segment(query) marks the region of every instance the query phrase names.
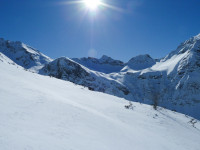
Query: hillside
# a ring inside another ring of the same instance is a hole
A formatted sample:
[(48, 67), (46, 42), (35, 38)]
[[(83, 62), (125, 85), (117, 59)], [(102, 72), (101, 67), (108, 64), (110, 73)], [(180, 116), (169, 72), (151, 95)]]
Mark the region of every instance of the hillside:
[(54, 60), (48, 57), (40, 52), (21, 42), (13, 42), (6, 40), (0, 39), (0, 52), (3, 54), (15, 63), (26, 69), (36, 72), (42, 75), (51, 76), (60, 79), (72, 82), (79, 85), (86, 87), (93, 91), (97, 91), (109, 94), (129, 100), (142, 103), (161, 106), (174, 111), (180, 112), (200, 120), (200, 34), (199, 34), (180, 44), (177, 48), (162, 59), (155, 59), (147, 54), (133, 57), (126, 63), (123, 62), (104, 55), (100, 59), (88, 57), (89, 58), (73, 58), (61, 57)]
[(135, 149), (140, 150), (170, 150), (174, 149), (189, 150), (199, 150), (200, 146), (199, 140), (200, 138), (200, 122), (185, 115), (161, 108), (156, 111), (151, 106), (133, 102), (133, 109), (126, 109), (124, 105), (129, 105), (129, 102), (121, 98), (116, 97), (98, 92), (90, 91), (86, 88), (79, 86), (67, 81), (58, 80), (58, 79), (46, 76), (43, 76), (27, 71), (15, 64), (7, 63), (9, 59), (1, 53), (0, 62), (0, 113), (0, 149), (5, 150), (48, 150), (95, 150), (131, 150)]

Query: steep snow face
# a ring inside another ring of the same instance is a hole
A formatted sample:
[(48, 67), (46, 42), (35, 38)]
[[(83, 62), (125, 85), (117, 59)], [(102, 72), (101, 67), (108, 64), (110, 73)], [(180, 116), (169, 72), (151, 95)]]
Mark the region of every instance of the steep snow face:
[(128, 61), (128, 63), (126, 65), (121, 71), (128, 71), (129, 69), (136, 70), (140, 70), (148, 68), (152, 66), (156, 63), (156, 60), (151, 58), (148, 54), (144, 55), (141, 55), (134, 57)]
[(175, 71), (177, 71), (176, 68), (179, 63), (180, 63), (183, 58), (187, 57), (188, 53), (186, 51), (185, 53), (179, 54), (175, 54), (171, 57), (168, 59), (164, 59), (159, 62), (158, 61), (155, 65), (148, 69), (142, 71), (144, 72), (148, 72), (149, 70), (154, 71), (158, 71), (162, 72), (163, 71), (167, 72), (168, 75), (174, 72), (173, 71), (177, 72)]
[(109, 95), (97, 92), (90, 91), (85, 88), (73, 84), (69, 82), (56, 79), (28, 72), (9, 64), (0, 61), (0, 112), (0, 148), (3, 150), (62, 150), (70, 149), (75, 150), (131, 150), (160, 150), (164, 149), (169, 150), (199, 150), (200, 144), (200, 122), (184, 115), (160, 108), (156, 111), (150, 106), (133, 102), (133, 109), (125, 109), (124, 105), (129, 105), (128, 101)]
[(105, 55), (103, 55), (100, 59), (88, 57), (89, 58), (73, 58), (71, 59), (86, 67), (92, 70), (105, 73), (119, 72), (124, 66), (124, 63), (121, 61), (112, 59), (112, 58)]
[(23, 43), (18, 41), (16, 42), (9, 41), (2, 38), (0, 38), (0, 52), (2, 52), (4, 54), (17, 64), (27, 69), (37, 70), (39, 68), (45, 64), (50, 63), (48, 62), (52, 61), (51, 59), (38, 51), (28, 46)]
[(68, 58), (64, 57), (57, 59), (46, 65), (38, 72), (43, 75), (47, 75), (55, 77), (59, 79), (70, 81), (77, 84), (90, 88), (88, 89), (98, 91), (114, 95), (121, 97), (128, 98), (130, 99), (132, 96), (127, 88), (122, 84), (106, 76), (106, 74), (98, 72), (93, 71)]

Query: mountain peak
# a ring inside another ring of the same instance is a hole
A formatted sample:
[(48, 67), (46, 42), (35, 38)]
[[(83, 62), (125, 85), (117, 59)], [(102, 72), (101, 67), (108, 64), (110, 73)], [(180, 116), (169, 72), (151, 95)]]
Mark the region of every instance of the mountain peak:
[(124, 71), (128, 69), (139, 70), (151, 67), (152, 66), (157, 62), (152, 58), (151, 57), (149, 54), (145, 54), (143, 55), (139, 55), (134, 57), (129, 60), (125, 68), (123, 68), (123, 72)]
[(184, 43), (183, 41), (183, 45), (185, 43), (189, 43), (189, 44), (197, 42), (200, 42), (200, 33), (198, 34), (197, 35), (192, 37), (188, 40), (187, 39)]
[(108, 63), (112, 65), (123, 65), (124, 63), (122, 61), (118, 60), (116, 60), (106, 55), (104, 55), (99, 59), (100, 63), (103, 63), (107, 64)]
[(0, 38), (0, 52), (1, 52), (8, 57), (17, 64), (27, 69), (28, 69), (32, 68), (33, 70), (40, 66), (41, 66), (52, 61), (50, 58), (41, 53), (37, 50), (19, 41), (12, 41), (6, 40), (2, 38)]
[(195, 36), (194, 36), (180, 44), (177, 48), (177, 49), (168, 54), (164, 59), (161, 60), (164, 61), (174, 56), (174, 55), (178, 55), (182, 54), (186, 52), (189, 54), (187, 55), (194, 53), (199, 53), (200, 49), (200, 34), (199, 34)]
[(200, 33), (195, 36), (193, 37), (196, 39), (200, 40)]
[(103, 56), (99, 59), (101, 60), (105, 60), (112, 59), (112, 58), (106, 55), (101, 55)]
[(139, 55), (132, 58), (130, 58), (132, 59), (128, 61), (130, 61), (134, 59), (134, 60), (138, 59), (139, 60), (143, 59), (142, 60), (147, 58), (148, 60), (149, 58), (152, 59), (150, 55), (148, 54), (142, 54), (144, 55)]
[(23, 43), (20, 41), (15, 41), (5, 40), (4, 38), (0, 38), (0, 45), (4, 45), (4, 44), (8, 45), (12, 45), (18, 47), (22, 46)]

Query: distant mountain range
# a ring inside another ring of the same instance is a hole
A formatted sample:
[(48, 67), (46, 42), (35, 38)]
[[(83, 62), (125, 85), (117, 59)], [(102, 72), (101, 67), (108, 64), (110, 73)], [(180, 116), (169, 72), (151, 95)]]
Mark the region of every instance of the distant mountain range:
[(13, 42), (0, 38), (0, 61), (7, 61), (10, 63), (15, 64), (42, 75), (51, 76), (60, 79), (69, 81), (87, 87), (91, 90), (107, 93), (133, 101), (149, 104), (157, 105), (192, 116), (200, 120), (200, 34), (193, 37), (179, 45), (177, 49), (161, 59), (154, 59), (148, 54), (134, 57), (126, 63), (119, 60), (115, 60), (110, 57), (104, 55), (100, 59), (88, 57), (89, 58), (72, 58), (72, 59), (64, 57), (58, 58), (54, 60), (48, 57), (37, 50), (21, 42)]

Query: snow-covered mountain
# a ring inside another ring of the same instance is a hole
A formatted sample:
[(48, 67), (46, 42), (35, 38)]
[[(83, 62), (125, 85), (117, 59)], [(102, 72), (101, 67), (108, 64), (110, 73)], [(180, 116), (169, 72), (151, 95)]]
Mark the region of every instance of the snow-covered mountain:
[(147, 54), (145, 55), (141, 55), (134, 57), (127, 62), (125, 66), (121, 71), (128, 71), (129, 69), (136, 70), (140, 70), (148, 68), (153, 66), (156, 62), (156, 60), (154, 60), (154, 59), (150, 57), (151, 56)]
[[(141, 55), (134, 57), (126, 63), (111, 58), (106, 55), (99, 59), (95, 58), (75, 58), (71, 59), (64, 57), (59, 58), (53, 61), (49, 58), (45, 63), (39, 63), (45, 66), (39, 70), (39, 74), (57, 77), (55, 78), (66, 80), (87, 87), (91, 90), (99, 91), (127, 99), (133, 101), (138, 101), (147, 104), (152, 104), (157, 105), (189, 115), (194, 117), (200, 119), (200, 34), (199, 34), (181, 44), (176, 50), (172, 52), (164, 58), (155, 60), (148, 55)], [(15, 53), (11, 53), (14, 56), (6, 55), (7, 49), (4, 48), (4, 54), (15, 62), (23, 67), (27, 68), (26, 65), (18, 63), (17, 60), (12, 58), (12, 57), (16, 58)], [(29, 61), (30, 57), (23, 57), (24, 62)], [(8, 49), (10, 55), (10, 51), (17, 51), (14, 46), (12, 49)], [(12, 44), (17, 42), (8, 42)]]
[(6, 56), (0, 55), (1, 60), (5, 60), (0, 62), (0, 149), (5, 150), (134, 150), (164, 150), (199, 150), (200, 146), (200, 123), (199, 121), (185, 115), (161, 108), (154, 110), (151, 106), (134, 102), (130, 103), (124, 99), (98, 92), (90, 91), (86, 88), (79, 86), (67, 81), (58, 80), (58, 79), (40, 75), (27, 71), (21, 67), (6, 62), (10, 60)]
[(45, 75), (56, 77), (56, 78), (65, 80), (70, 81), (76, 84), (82, 85), (89, 88), (91, 90), (93, 90), (110, 94), (117, 96), (126, 98), (131, 99), (131, 95), (128, 89), (122, 84), (113, 79), (108, 77), (106, 74), (99, 72), (93, 71), (68, 58), (64, 57), (61, 57), (45, 65), (39, 72), (40, 74)]
[(16, 65), (16, 63), (14, 62), (9, 58), (2, 53), (0, 51), (0, 61), (6, 63), (14, 65)]
[(136, 70), (130, 69), (125, 72), (116, 73), (109, 76), (124, 84), (129, 90), (132, 93), (134, 101), (138, 101), (143, 103), (152, 104), (156, 103), (161, 106), (165, 107), (169, 109), (184, 113), (200, 119), (200, 34), (181, 44), (176, 50), (172, 52), (164, 58), (151, 67), (141, 70)]
[(118, 60), (115, 60), (110, 57), (109, 57), (105, 55), (104, 55), (99, 59), (90, 57), (86, 58), (85, 57), (83, 58), (73, 58), (71, 59), (86, 67), (89, 69), (100, 72), (106, 73), (119, 72), (125, 65), (122, 61)]
[(0, 38), (0, 52), (2, 53), (8, 57), (17, 64), (27, 69), (31, 69), (34, 71), (36, 71), (43, 66), (43, 65), (48, 63), (52, 61), (52, 59), (51, 59), (40, 52), (29, 46), (19, 41), (13, 42), (14, 41), (5, 40), (2, 38)]

